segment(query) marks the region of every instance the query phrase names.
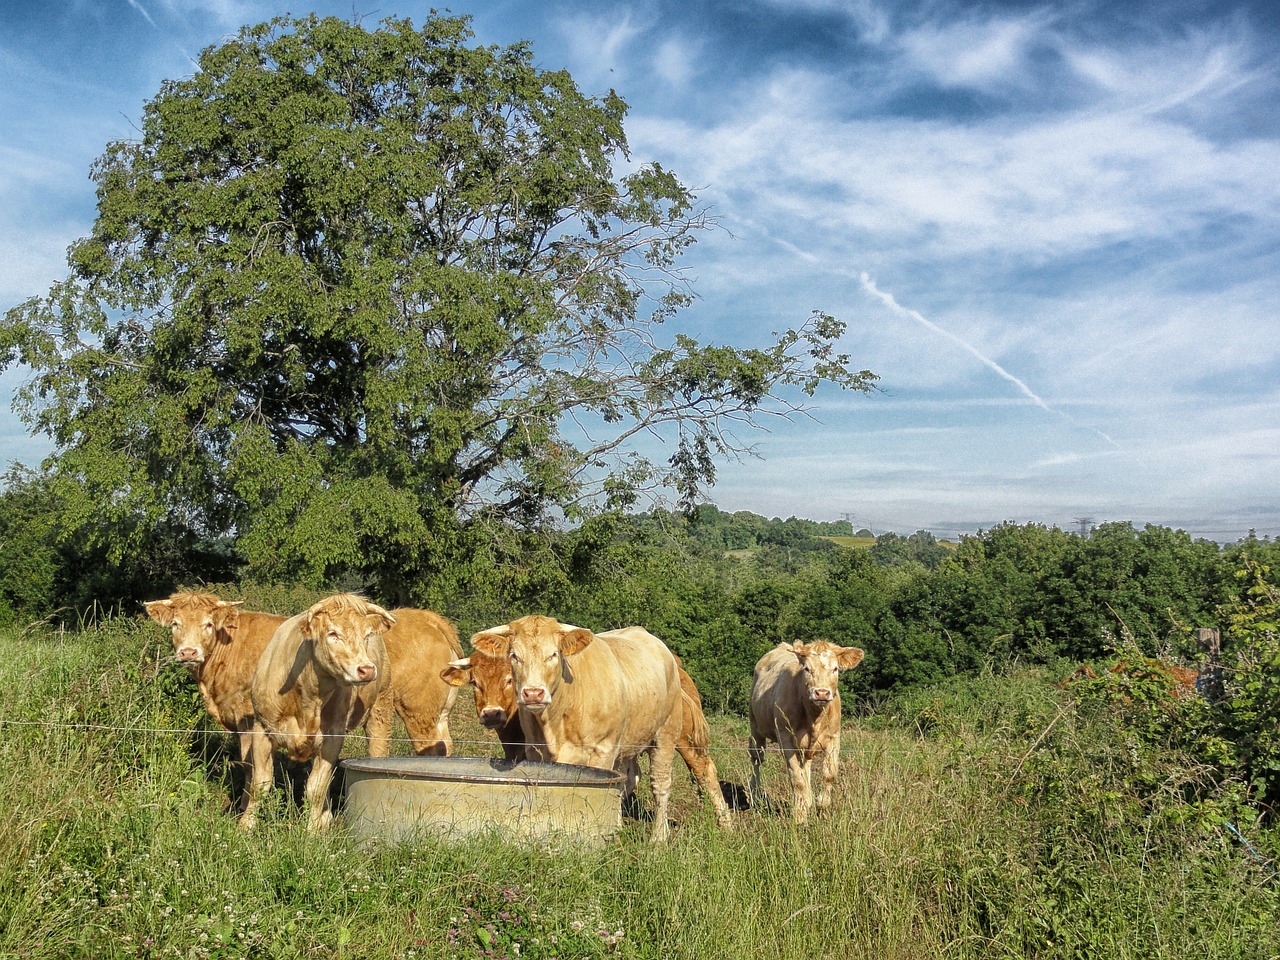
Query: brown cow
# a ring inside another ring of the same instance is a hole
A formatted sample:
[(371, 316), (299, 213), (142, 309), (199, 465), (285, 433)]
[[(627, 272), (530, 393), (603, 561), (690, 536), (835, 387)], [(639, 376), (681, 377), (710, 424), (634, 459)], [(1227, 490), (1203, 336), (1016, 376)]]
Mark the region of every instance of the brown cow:
[(535, 760), (582, 764), (625, 773), (627, 795), (633, 792), (638, 768), (633, 759), (644, 753), (652, 753), (650, 778), (655, 804), (652, 840), (660, 843), (668, 838), (667, 810), (670, 796), (671, 770), (681, 723), (681, 690), (675, 657), (661, 641), (638, 626), (598, 634), (542, 616), (529, 616), (474, 635), (471, 646), (494, 657), (509, 658), (515, 679), (517, 710), (525, 736), (527, 756)]
[(199, 686), (206, 708), (218, 723), (238, 736), (242, 763), (250, 763), (253, 717), (250, 688), (253, 672), (274, 631), (287, 618), (270, 614), (239, 610), (240, 601), (228, 602), (207, 593), (179, 592), (166, 599), (144, 603), (145, 611), (161, 625), (170, 628), (176, 659), (189, 669)]
[[(468, 658), (454, 661), (441, 673), (445, 681), (457, 687), (470, 683), (474, 690), (477, 716), (482, 726), (496, 731), (502, 744), (505, 760), (516, 761), (525, 758), (524, 737), (518, 713), (513, 674), (509, 661), (476, 650)], [(710, 733), (696, 685), (683, 667), (675, 654), (681, 688), (682, 726), (676, 741), (676, 749), (688, 767), (695, 782), (712, 803), (721, 826), (731, 826), (732, 821), (718, 781), (718, 773), (709, 751)]]
[(841, 704), (838, 688), (838, 671), (855, 668), (865, 655), (860, 648), (841, 647), (822, 640), (808, 644), (782, 643), (761, 657), (754, 670), (750, 706), (751, 741), (749, 751), (753, 767), (751, 791), (757, 802), (763, 797), (760, 772), (767, 740), (776, 740), (787, 761), (793, 793), (793, 818), (800, 823), (806, 822), (813, 803), (811, 768), (814, 757), (819, 759), (823, 779), (816, 803), (820, 811), (830, 806), (832, 788), (838, 772), (840, 739)]
[(388, 756), (393, 711), (401, 717), (416, 755), (448, 756), (452, 747), (448, 718), (458, 690), (441, 680), (441, 670), (463, 652), (454, 627), (446, 618), (434, 612), (410, 608), (398, 608), (389, 612), (395, 623), (384, 636), (390, 679), (389, 689), (375, 704), (366, 729), (370, 739), (369, 756)]
[(310, 830), (326, 829), (333, 817), (328, 807), (328, 788), (347, 733), (365, 722), (375, 702), (389, 684), (384, 635), (395, 622), (387, 611), (354, 594), (339, 594), (324, 599), (278, 627), (255, 669), (250, 690), (255, 714), (252, 753), (253, 773), (249, 787), (249, 799), (240, 824), (247, 829), (255, 824), (257, 800), (273, 781), (273, 747), (282, 747), (295, 762), (313, 761), (305, 788)]
[(508, 659), (495, 657), (477, 649), (469, 657), (452, 661), (440, 674), (451, 687), (460, 687), (469, 683), (473, 688), (477, 717), (482, 726), (496, 732), (502, 745), (505, 760), (514, 762), (525, 758), (525, 742), (517, 707), (513, 673)]
[[(1121, 660), (1109, 668), (1108, 672), (1118, 677), (1130, 677), (1136, 679), (1158, 679), (1165, 683), (1174, 697), (1183, 697), (1197, 692), (1198, 671), (1156, 659), (1144, 659), (1139, 661)], [(1056, 685), (1059, 689), (1063, 689), (1080, 680), (1098, 680), (1098, 675), (1088, 663), (1079, 667)]]

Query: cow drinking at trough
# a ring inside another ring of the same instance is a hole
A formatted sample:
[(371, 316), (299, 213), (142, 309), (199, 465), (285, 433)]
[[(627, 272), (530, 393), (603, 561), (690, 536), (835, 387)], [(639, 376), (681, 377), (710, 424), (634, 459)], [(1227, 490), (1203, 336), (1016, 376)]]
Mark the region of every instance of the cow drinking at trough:
[(165, 599), (148, 602), (143, 605), (150, 618), (171, 630), (176, 659), (188, 669), (197, 682), (207, 710), (218, 723), (238, 736), (241, 762), (250, 763), (253, 720), (250, 686), (255, 667), (276, 629), (287, 618), (271, 614), (239, 610), (241, 601), (228, 602), (206, 592), (178, 592)]
[[(469, 684), (473, 687), (477, 717), (481, 725), (496, 732), (503, 746), (504, 757), (508, 762), (525, 758), (525, 743), (518, 712), (514, 678), (509, 659), (500, 659), (476, 649), (469, 657), (452, 662), (442, 673), (444, 679), (455, 687)], [(696, 685), (675, 656), (681, 688), (681, 729), (676, 741), (676, 749), (688, 767), (695, 783), (710, 800), (723, 827), (731, 825), (730, 811), (719, 786), (717, 769), (709, 753), (710, 733)]]
[(248, 803), (240, 824), (247, 829), (255, 823), (258, 800), (273, 781), (273, 748), (282, 747), (295, 762), (313, 761), (305, 788), (309, 829), (325, 829), (333, 818), (328, 806), (328, 789), (347, 733), (364, 722), (389, 683), (384, 635), (396, 622), (386, 610), (356, 595), (340, 594), (323, 599), (304, 612), (283, 622), (275, 631), (254, 672), (251, 689), (255, 717), (252, 752), (253, 769)]
[(748, 748), (753, 766), (751, 793), (758, 802), (763, 796), (760, 771), (767, 741), (776, 740), (786, 760), (793, 793), (793, 819), (805, 823), (813, 802), (811, 779), (812, 761), (818, 759), (823, 781), (816, 801), (819, 811), (828, 808), (839, 764), (841, 705), (837, 683), (839, 671), (855, 668), (864, 657), (860, 648), (841, 647), (823, 640), (808, 644), (781, 643), (761, 657), (754, 670), (750, 704), (751, 741)]
[(628, 796), (634, 789), (638, 767), (635, 761), (640, 754), (651, 753), (650, 779), (655, 803), (652, 841), (663, 842), (668, 837), (667, 810), (670, 796), (672, 764), (682, 719), (680, 682), (674, 654), (657, 638), (637, 626), (598, 634), (542, 616), (528, 616), (474, 635), (471, 646), (487, 654), (509, 660), (514, 678), (518, 712), (530, 760), (583, 764), (626, 774)]

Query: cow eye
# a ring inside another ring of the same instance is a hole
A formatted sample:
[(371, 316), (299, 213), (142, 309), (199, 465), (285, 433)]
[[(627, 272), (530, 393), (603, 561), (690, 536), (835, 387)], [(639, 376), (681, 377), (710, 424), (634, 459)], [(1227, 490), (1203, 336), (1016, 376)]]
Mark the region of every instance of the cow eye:
[(519, 657), (513, 650), (510, 654), (510, 659), (512, 663), (517, 663), (521, 662)]
[(559, 651), (553, 651), (545, 658), (545, 662), (550, 663), (557, 659), (559, 655)]

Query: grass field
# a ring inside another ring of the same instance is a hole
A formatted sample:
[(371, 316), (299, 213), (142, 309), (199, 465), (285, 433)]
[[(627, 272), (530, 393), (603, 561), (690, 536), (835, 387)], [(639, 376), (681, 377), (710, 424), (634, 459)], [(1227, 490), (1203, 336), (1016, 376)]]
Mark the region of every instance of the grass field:
[[(229, 737), (208, 727), (192, 683), (164, 656), (167, 640), (150, 622), (118, 620), (76, 635), (0, 635), (0, 796), (0, 957), (377, 958), (776, 957), (780, 958), (1207, 957), (1273, 958), (1280, 954), (1280, 893), (1273, 867), (1277, 837), (1256, 824), (1241, 823), (1252, 853), (1204, 807), (1188, 807), (1174, 790), (1126, 794), (1124, 737), (1113, 743), (1071, 712), (1061, 693), (1035, 673), (983, 677), (894, 701), (882, 713), (845, 725), (843, 766), (834, 810), (802, 829), (779, 811), (744, 811), (733, 832), (720, 832), (678, 764), (672, 842), (654, 850), (638, 821), (598, 850), (563, 842), (509, 843), (498, 837), (358, 850), (341, 831), (309, 836), (297, 809), (280, 803), (252, 836), (238, 832), (230, 807)], [(713, 751), (723, 779), (746, 782), (745, 721), (735, 717), (713, 717)], [(453, 716), (458, 753), (496, 754), (495, 744), (461, 700)], [(786, 800), (781, 760), (770, 758), (770, 793)]]

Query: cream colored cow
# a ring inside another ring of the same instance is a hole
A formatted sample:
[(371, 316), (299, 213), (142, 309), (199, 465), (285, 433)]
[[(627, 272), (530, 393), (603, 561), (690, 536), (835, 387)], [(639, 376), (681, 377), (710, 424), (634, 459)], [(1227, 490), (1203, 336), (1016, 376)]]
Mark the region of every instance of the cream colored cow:
[(750, 706), (751, 741), (748, 747), (753, 767), (751, 790), (756, 802), (763, 798), (761, 771), (767, 741), (776, 741), (784, 755), (790, 776), (793, 796), (793, 817), (799, 823), (805, 822), (814, 803), (811, 782), (812, 760), (818, 759), (823, 781), (816, 801), (819, 811), (828, 808), (839, 765), (841, 705), (837, 683), (839, 671), (855, 668), (865, 655), (860, 648), (838, 646), (823, 640), (809, 644), (782, 643), (761, 657), (754, 670)]
[(396, 622), (389, 612), (357, 595), (338, 594), (324, 599), (278, 626), (255, 671), (250, 688), (255, 716), (252, 751), (253, 770), (247, 806), (240, 825), (252, 828), (261, 794), (273, 784), (273, 748), (282, 747), (293, 760), (313, 762), (305, 787), (309, 829), (325, 829), (333, 818), (328, 806), (328, 789), (347, 733), (364, 723), (389, 682), (384, 635)]
[(528, 616), (474, 635), (471, 646), (492, 656), (510, 659), (515, 684), (518, 710), (529, 759), (580, 764), (619, 771), (627, 776), (627, 794), (634, 792), (638, 755), (651, 753), (650, 777), (655, 804), (652, 840), (660, 843), (668, 838), (667, 812), (670, 794), (672, 764), (682, 719), (679, 673), (674, 655), (658, 638), (636, 626), (599, 634), (540, 616)]

